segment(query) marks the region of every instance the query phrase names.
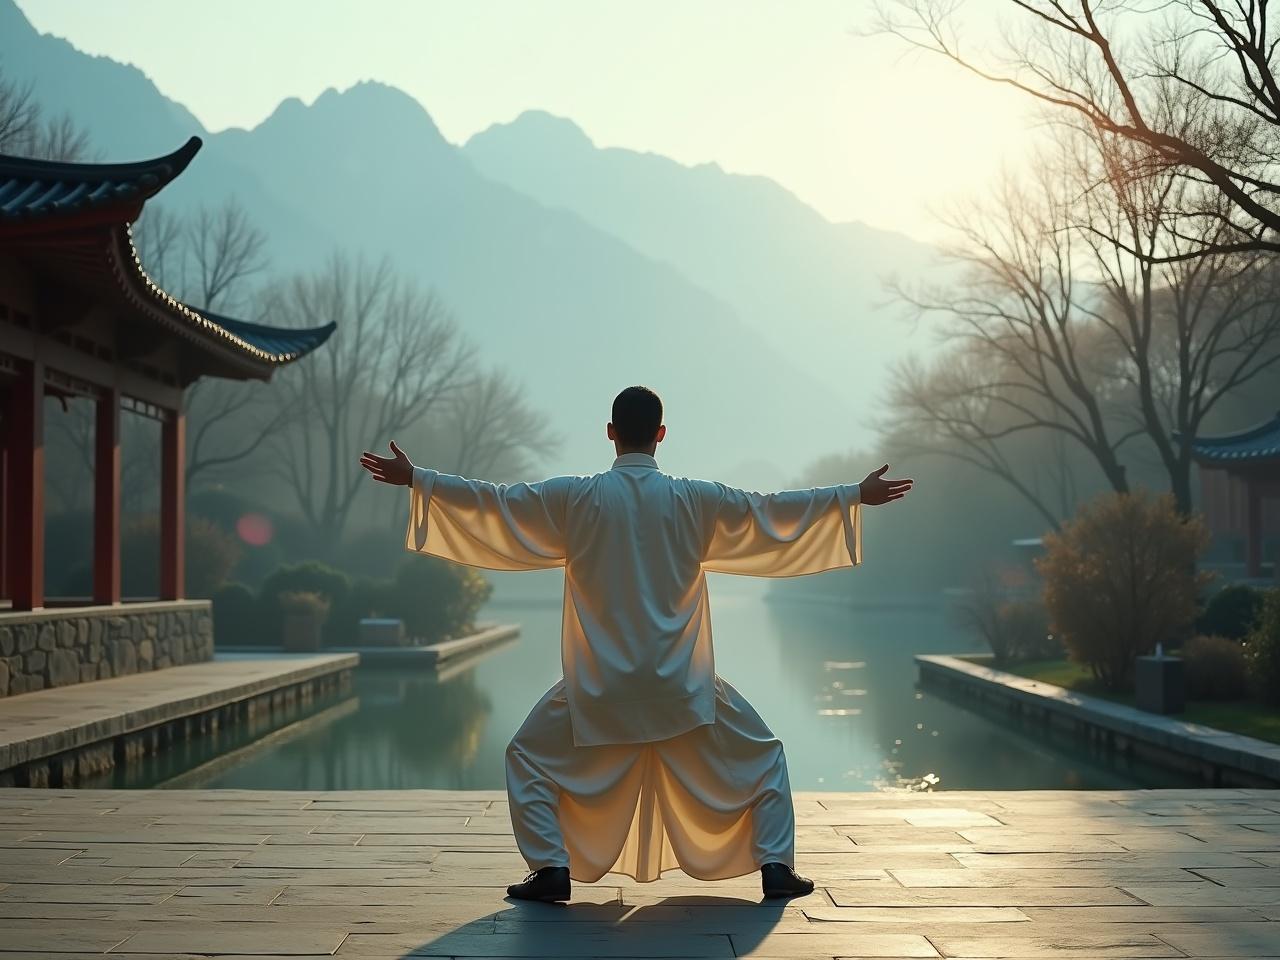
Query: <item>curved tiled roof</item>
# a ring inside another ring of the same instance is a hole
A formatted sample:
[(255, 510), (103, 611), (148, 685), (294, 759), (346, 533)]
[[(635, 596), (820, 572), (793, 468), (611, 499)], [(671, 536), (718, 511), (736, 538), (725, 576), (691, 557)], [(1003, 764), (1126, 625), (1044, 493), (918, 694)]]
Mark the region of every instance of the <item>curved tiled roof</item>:
[(334, 325), (306, 330), (279, 328), (218, 316), (189, 307), (163, 290), (147, 273), (133, 245), (129, 225), (140, 213), (144, 203), (184, 171), (203, 144), (193, 135), (181, 148), (164, 157), (129, 163), (70, 163), (0, 155), (0, 241), (20, 249), (26, 244), (57, 269), (93, 284), (108, 276), (115, 290), (138, 311), (202, 348), (229, 359), (252, 376), (268, 379), (274, 366), (294, 361), (322, 345), (333, 332)]
[(1280, 458), (1280, 413), (1270, 420), (1236, 434), (1194, 439), (1191, 446), (1197, 460), (1217, 462), (1236, 462)]
[(273, 327), (217, 315), (206, 311), (201, 311), (204, 317), (236, 337), (270, 356), (274, 362), (287, 362), (301, 357), (324, 344), (336, 328), (336, 324), (332, 322), (322, 327), (301, 329)]
[(128, 202), (140, 203), (151, 197), (183, 171), (202, 145), (200, 138), (192, 136), (181, 148), (166, 156), (150, 160), (117, 164), (68, 163), (0, 155), (0, 223), (40, 219)]

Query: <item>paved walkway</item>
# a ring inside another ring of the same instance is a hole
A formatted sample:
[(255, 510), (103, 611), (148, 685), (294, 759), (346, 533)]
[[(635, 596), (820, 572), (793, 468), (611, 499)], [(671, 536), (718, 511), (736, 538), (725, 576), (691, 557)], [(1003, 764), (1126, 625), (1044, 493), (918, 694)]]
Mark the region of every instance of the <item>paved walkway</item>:
[(53, 791), (0, 789), (0, 957), (164, 956), (521, 957), (1033, 958), (1280, 957), (1280, 790), (887, 794), (810, 793), (797, 795), (799, 867), (821, 885), (815, 895), (783, 905), (761, 902), (755, 876), (709, 885), (676, 873), (644, 886), (613, 875), (594, 885), (577, 885), (570, 906), (505, 902), (502, 888), (525, 871), (512, 842), (504, 797), (498, 792)]
[(189, 716), (304, 681), (353, 669), (360, 659), (354, 654), (320, 654), (293, 656), (232, 655), (205, 662), (46, 690), (0, 699), (0, 770), (182, 717)]

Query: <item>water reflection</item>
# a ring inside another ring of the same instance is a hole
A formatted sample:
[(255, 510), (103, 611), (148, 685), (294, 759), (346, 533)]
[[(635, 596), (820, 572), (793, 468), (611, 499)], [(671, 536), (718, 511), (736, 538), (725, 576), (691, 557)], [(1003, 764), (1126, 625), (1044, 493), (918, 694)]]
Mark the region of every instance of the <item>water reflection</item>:
[[(956, 631), (939, 605), (858, 606), (817, 597), (800, 580), (774, 591), (757, 581), (723, 577), (712, 580), (712, 598), (717, 670), (748, 697), (785, 744), (794, 789), (871, 790), (889, 787), (957, 789), (1099, 788), (1189, 785), (1175, 773), (1127, 762), (1045, 729), (1012, 727), (1002, 715), (985, 716), (915, 688), (914, 653), (962, 652), (973, 648), (972, 640)], [(521, 624), (521, 639), (441, 678), (388, 671), (358, 670), (352, 692), (359, 706), (318, 725), (182, 777), (172, 785), (285, 789), (502, 788), (505, 744), (543, 692), (559, 677), (560, 574), (554, 571), (496, 578), (495, 598), (485, 613), (489, 619)]]

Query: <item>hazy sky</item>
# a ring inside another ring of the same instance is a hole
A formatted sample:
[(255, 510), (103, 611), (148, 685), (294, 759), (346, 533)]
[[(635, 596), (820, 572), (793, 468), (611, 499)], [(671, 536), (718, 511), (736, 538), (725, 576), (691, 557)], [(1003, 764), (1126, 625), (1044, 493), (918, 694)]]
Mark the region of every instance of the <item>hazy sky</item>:
[[(455, 142), (533, 107), (575, 119), (597, 144), (653, 151), (690, 164), (712, 161), (731, 171), (771, 176), (833, 220), (860, 220), (928, 239), (939, 235), (928, 210), (982, 189), (1005, 162), (1018, 162), (1030, 137), (1024, 101), (932, 58), (906, 54), (895, 39), (859, 35), (869, 24), (872, 0), (554, 0), (471, 0), (446, 3), (415, 0), (17, 0), (36, 28), (68, 38), (80, 49), (135, 64), (212, 130), (258, 124), (287, 96), (310, 102), (325, 89), (372, 78), (403, 88), (424, 104), (448, 139)], [(1001, 0), (972, 0), (965, 9), (973, 22), (991, 21)]]

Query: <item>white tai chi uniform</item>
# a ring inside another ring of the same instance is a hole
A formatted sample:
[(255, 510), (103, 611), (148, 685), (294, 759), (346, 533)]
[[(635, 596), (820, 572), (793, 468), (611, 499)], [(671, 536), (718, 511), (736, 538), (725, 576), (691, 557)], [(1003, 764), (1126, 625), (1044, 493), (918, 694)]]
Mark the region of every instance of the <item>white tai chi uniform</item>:
[(594, 881), (612, 870), (646, 882), (675, 867), (703, 880), (750, 874), (766, 861), (794, 865), (794, 818), (783, 747), (747, 701), (715, 672), (706, 571), (767, 576), (794, 576), (855, 565), (861, 561), (861, 516), (857, 483), (760, 494), (709, 481), (668, 476), (647, 454), (627, 453), (603, 473), (502, 486), (415, 467), (406, 548), (498, 571), (565, 567), (565, 591), (561, 650), (564, 676), (537, 703), (507, 748), (506, 780), (515, 837), (528, 867), (568, 866), (574, 880)]

